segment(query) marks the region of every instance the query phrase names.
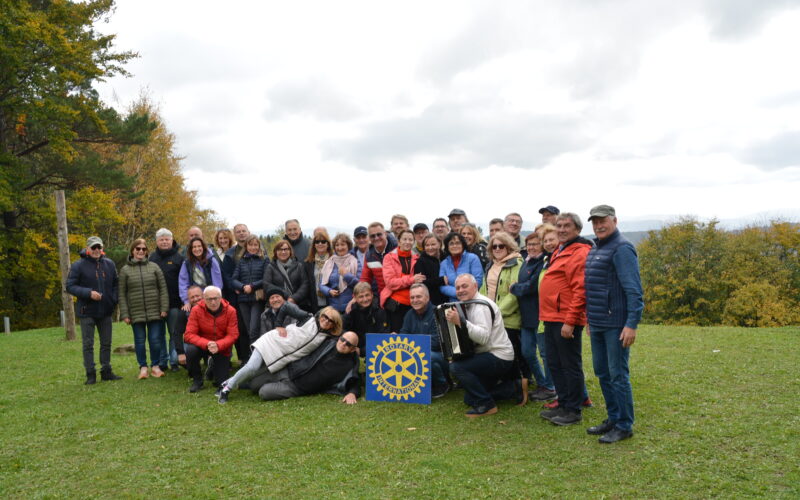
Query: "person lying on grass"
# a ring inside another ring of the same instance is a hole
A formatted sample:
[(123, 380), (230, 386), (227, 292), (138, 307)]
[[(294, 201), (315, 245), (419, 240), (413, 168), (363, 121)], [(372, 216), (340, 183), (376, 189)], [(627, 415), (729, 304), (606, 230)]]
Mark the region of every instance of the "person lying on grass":
[[(336, 337), (327, 337), (322, 344), (309, 355), (291, 363), (280, 371), (271, 374), (263, 367), (260, 374), (250, 380), (249, 384), (252, 391), (265, 401), (285, 399), (300, 396), (324, 393), (343, 395), (342, 402), (348, 404), (355, 404), (359, 395), (360, 386), (358, 369), (359, 359), (357, 352), (358, 335), (351, 331)], [(227, 402), (230, 390), (222, 389), (218, 403), (223, 404)]]
[(308, 355), (321, 345), (327, 337), (340, 335), (342, 331), (342, 320), (340, 314), (332, 307), (328, 306), (322, 309), (314, 319), (310, 316), (305, 322), (276, 328), (266, 333), (256, 340), (251, 346), (252, 352), (250, 359), (235, 375), (222, 384), (220, 392), (220, 398), (224, 393), (226, 401), (231, 390), (238, 388), (240, 384), (253, 378), (264, 365), (270, 373), (276, 373), (282, 370), (290, 363)]

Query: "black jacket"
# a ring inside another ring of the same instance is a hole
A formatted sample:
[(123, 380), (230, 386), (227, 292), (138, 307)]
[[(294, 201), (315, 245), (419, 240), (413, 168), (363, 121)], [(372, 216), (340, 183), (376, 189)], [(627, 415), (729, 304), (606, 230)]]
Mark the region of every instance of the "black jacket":
[(423, 252), (415, 265), (414, 273), (423, 273), (426, 277), (424, 283), (428, 289), (432, 305), (439, 305), (445, 302), (445, 297), (441, 294), (440, 287), (444, 285), (444, 278), (439, 276), (440, 264), (439, 259), (430, 256)]
[[(278, 261), (271, 261), (264, 267), (263, 284), (265, 290), (272, 286), (278, 287), (286, 292), (287, 298), (291, 298), (300, 308), (305, 310), (310, 311), (307, 304), (309, 293), (310, 284), (302, 262), (298, 262), (290, 259), (286, 271), (286, 275), (280, 270)], [(287, 283), (286, 276), (289, 278)]]
[(173, 245), (170, 249), (163, 251), (157, 248), (149, 257), (150, 261), (158, 265), (164, 276), (169, 297), (169, 308), (180, 308), (183, 304), (179, 292), (179, 273), (185, 257), (180, 254), (177, 242), (173, 240)]
[(367, 308), (363, 308), (354, 302), (350, 313), (345, 315), (343, 319), (343, 331), (353, 331), (359, 336), (359, 348), (361, 357), (364, 357), (366, 353), (366, 333), (389, 333), (389, 326), (385, 311), (374, 305)]
[[(85, 249), (80, 252), (80, 259), (72, 264), (66, 282), (66, 291), (77, 297), (76, 310), (76, 315), (81, 318), (101, 318), (109, 316), (113, 313), (118, 301), (118, 276), (114, 262), (102, 255), (98, 260), (88, 256)], [(98, 291), (102, 296), (100, 301), (91, 300), (91, 291)]]

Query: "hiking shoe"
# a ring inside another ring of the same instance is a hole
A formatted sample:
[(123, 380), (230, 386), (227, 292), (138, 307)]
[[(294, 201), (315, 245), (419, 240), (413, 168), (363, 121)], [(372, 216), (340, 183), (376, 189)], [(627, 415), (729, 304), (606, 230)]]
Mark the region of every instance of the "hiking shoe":
[(571, 425), (579, 423), (582, 419), (582, 415), (580, 413), (569, 411), (565, 411), (561, 414), (549, 420), (555, 425), (564, 426)]
[(551, 420), (551, 419), (561, 415), (564, 411), (560, 408), (553, 408), (555, 409), (544, 410), (540, 412), (540, 417), (541, 417), (547, 420)]
[(614, 424), (609, 422), (606, 418), (601, 424), (590, 427), (586, 429), (587, 434), (594, 435), (604, 435), (610, 431), (614, 428)]
[(540, 387), (535, 391), (531, 392), (529, 395), (530, 399), (540, 401), (547, 401), (556, 398), (556, 391), (554, 390), (544, 388)]
[(189, 389), (190, 394), (191, 393), (195, 393), (202, 389), (204, 385), (204, 383), (202, 379), (200, 380), (194, 380), (192, 384)]
[(599, 442), (605, 444), (609, 444), (617, 442), (622, 440), (627, 439), (633, 436), (633, 430), (627, 431), (615, 427), (598, 439)]
[(110, 369), (107, 370), (101, 370), (101, 380), (106, 381), (113, 381), (120, 380), (123, 378), (113, 373), (114, 372)]
[(485, 406), (477, 406), (479, 407), (474, 407), (465, 413), (465, 416), (469, 418), (474, 418), (495, 414), (499, 411), (496, 406), (491, 407)]

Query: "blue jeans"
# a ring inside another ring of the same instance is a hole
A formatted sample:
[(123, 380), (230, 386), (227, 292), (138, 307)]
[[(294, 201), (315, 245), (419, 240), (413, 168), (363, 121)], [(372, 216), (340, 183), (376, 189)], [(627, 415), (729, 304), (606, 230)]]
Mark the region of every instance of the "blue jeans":
[(634, 420), (634, 409), (629, 368), (629, 358), (630, 348), (623, 348), (620, 340), (621, 328), (603, 328), (590, 326), (590, 335), (593, 359), (593, 368), (598, 379), (607, 406), (608, 420), (621, 430), (631, 431)]
[(503, 360), (490, 353), (479, 353), (467, 359), (457, 361), (450, 363), (450, 372), (458, 379), (465, 391), (464, 400), (465, 404), (473, 407), (486, 406), (490, 408), (496, 406), (495, 399), (510, 399), (515, 397), (516, 392), (513, 380), (505, 380), (498, 385), (498, 381), (505, 377), (514, 365), (513, 361)]
[(431, 351), (431, 360), (432, 388), (446, 387), (447, 385), (446, 373), (448, 372), (448, 362), (445, 360), (441, 351)]
[(164, 319), (165, 324), (162, 328), (162, 336), (166, 337), (166, 333), (169, 332), (169, 342), (165, 342), (166, 348), (162, 351), (161, 358), (159, 363), (161, 367), (165, 367), (169, 364), (173, 366), (177, 366), (178, 353), (176, 346), (179, 341), (182, 347), (183, 341), (182, 337), (178, 338), (176, 331), (178, 318), (181, 313), (181, 308), (169, 308), (167, 317)]
[[(547, 362), (544, 333), (538, 334), (535, 329), (522, 327), (521, 332), (522, 353), (530, 368), (538, 388), (542, 388), (550, 390), (554, 390), (554, 386)], [(541, 365), (536, 356), (537, 347), (542, 361)]]
[(162, 319), (154, 321), (133, 323), (131, 326), (133, 330), (136, 355), (140, 367), (144, 367), (148, 366), (145, 342), (146, 338), (150, 348), (150, 357), (152, 366), (159, 365), (161, 358), (161, 354), (165, 348), (163, 327), (164, 323)]

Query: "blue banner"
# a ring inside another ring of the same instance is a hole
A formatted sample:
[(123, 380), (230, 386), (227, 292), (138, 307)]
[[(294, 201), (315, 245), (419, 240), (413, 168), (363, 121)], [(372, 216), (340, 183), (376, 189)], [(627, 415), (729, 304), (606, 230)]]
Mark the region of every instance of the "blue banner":
[(430, 335), (382, 334), (367, 334), (366, 369), (366, 400), (371, 401), (383, 401), (425, 404), (431, 404), (430, 347)]

